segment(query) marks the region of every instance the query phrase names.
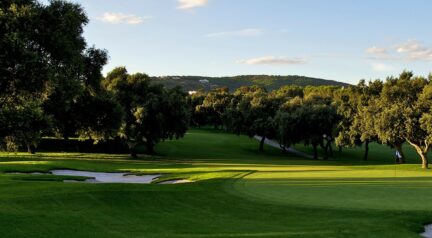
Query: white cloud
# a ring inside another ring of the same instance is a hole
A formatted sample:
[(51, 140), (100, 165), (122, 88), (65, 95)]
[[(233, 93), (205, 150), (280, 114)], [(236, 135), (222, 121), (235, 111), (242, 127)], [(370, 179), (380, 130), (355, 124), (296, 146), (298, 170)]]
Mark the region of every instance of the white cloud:
[(190, 9), (198, 7), (202, 7), (208, 4), (208, 0), (177, 0), (178, 4), (178, 9), (184, 9), (182, 10)]
[(210, 37), (214, 38), (219, 37), (250, 37), (262, 35), (265, 32), (261, 29), (255, 28), (246, 28), (248, 29), (243, 29), (234, 31), (230, 31), (211, 33), (206, 35), (206, 37)]
[(417, 60), (432, 61), (432, 49), (426, 49), (426, 50), (414, 52), (411, 52), (409, 55), (409, 59), (412, 60)]
[(372, 55), (371, 59), (390, 60), (400, 60), (411, 61), (415, 60), (422, 61), (432, 61), (432, 49), (424, 46), (416, 40), (410, 40), (404, 43), (398, 44), (389, 49), (374, 46), (367, 49), (366, 48), (366, 52)]
[(252, 65), (267, 64), (302, 64), (306, 63), (306, 59), (296, 58), (279, 57), (273, 56), (266, 56), (262, 57), (254, 58), (243, 60), (236, 61), (238, 62), (236, 63)]
[(132, 14), (118, 13), (109, 12), (105, 12), (102, 17), (98, 18), (100, 20), (107, 23), (116, 24), (124, 23), (125, 24), (129, 24), (133, 25), (140, 24), (150, 19), (152, 17), (144, 17), (136, 16)]
[(377, 55), (384, 55), (388, 53), (386, 49), (385, 48), (375, 47), (377, 46), (373, 46), (367, 49), (366, 50), (367, 53)]
[(392, 71), (395, 69), (391, 66), (387, 65), (383, 63), (372, 63), (371, 65), (374, 71), (381, 72), (387, 72)]
[(406, 58), (409, 60), (418, 60), (431, 61), (432, 59), (432, 49), (426, 47), (422, 45), (416, 40), (410, 40), (406, 42), (395, 46), (397, 52), (400, 53), (405, 54)]
[(397, 52), (402, 53), (407, 53), (421, 51), (425, 50), (427, 48), (422, 47), (418, 41), (414, 40), (410, 40), (406, 42), (398, 45), (396, 45), (395, 49), (396, 47)]

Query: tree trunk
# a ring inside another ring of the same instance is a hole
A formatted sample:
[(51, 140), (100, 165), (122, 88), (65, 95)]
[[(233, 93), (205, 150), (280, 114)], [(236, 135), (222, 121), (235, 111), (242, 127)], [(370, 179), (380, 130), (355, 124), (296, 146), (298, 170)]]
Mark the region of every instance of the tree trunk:
[(369, 140), (366, 140), (365, 143), (365, 149), (364, 158), (362, 158), (366, 161), (368, 160), (369, 146)]
[(330, 157), (333, 157), (333, 150), (331, 140), (328, 140), (327, 142), (327, 146), (329, 153)]
[(136, 148), (134, 147), (130, 148), (129, 147), (131, 157), (136, 158), (137, 158)]
[(147, 153), (149, 154), (153, 154), (155, 153), (154, 148), (154, 144), (150, 142), (148, 142), (146, 143)]
[(327, 160), (328, 160), (328, 150), (327, 146), (324, 145), (322, 141), (320, 144), (320, 146), (324, 151), (324, 158), (322, 159)]
[(423, 151), (422, 148), (420, 146), (413, 143), (407, 140), (409, 144), (413, 146), (420, 157), (422, 161), (422, 167), (423, 169), (427, 169), (428, 167), (428, 161), (427, 154), (429, 149), (427, 145)]
[(326, 143), (325, 145), (327, 152), (328, 150), (328, 154), (331, 158), (333, 155), (333, 148), (331, 144), (332, 140), (326, 139)]
[(35, 146), (31, 145), (32, 144), (27, 144), (27, 149), (28, 153), (33, 154), (35, 154)]
[(259, 151), (262, 152), (264, 151), (264, 144), (266, 137), (264, 136), (263, 135), (260, 141), (259, 147)]
[(340, 152), (342, 152), (342, 146), (338, 146), (339, 153)]
[(401, 158), (396, 158), (397, 161), (395, 162), (400, 163), (406, 163), (405, 155), (404, 154), (402, 148), (402, 143), (398, 143), (394, 145), (394, 146), (401, 156)]
[(428, 169), (428, 162), (427, 153), (421, 153), (420, 156), (422, 160), (422, 168), (424, 169)]
[(131, 157), (136, 158), (137, 158), (136, 147), (136, 143), (132, 142), (126, 142), (128, 146), (130, 153)]
[(317, 144), (315, 143), (311, 144), (313, 145), (313, 150), (314, 152), (313, 157), (316, 161), (318, 159)]

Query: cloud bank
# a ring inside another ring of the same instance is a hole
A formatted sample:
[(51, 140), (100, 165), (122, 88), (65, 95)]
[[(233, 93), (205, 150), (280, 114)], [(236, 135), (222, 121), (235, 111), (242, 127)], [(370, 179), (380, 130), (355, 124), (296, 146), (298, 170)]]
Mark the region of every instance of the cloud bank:
[(100, 20), (106, 23), (115, 24), (125, 24), (134, 25), (143, 23), (151, 18), (152, 17), (144, 17), (136, 16), (132, 14), (118, 13), (109, 12), (105, 12), (102, 17), (98, 18)]
[(373, 59), (399, 60), (414, 61), (432, 61), (432, 48), (429, 48), (423, 45), (417, 40), (409, 40), (407, 41), (396, 45), (387, 49), (374, 46), (367, 49), (366, 48), (366, 52), (371, 55)]
[(264, 57), (253, 58), (242, 60), (237, 61), (237, 63), (251, 65), (286, 65), (301, 64), (305, 64), (307, 60), (300, 58), (289, 58), (285, 57), (269, 56), (262, 56)]
[(405, 55), (406, 59), (411, 60), (415, 60), (432, 61), (432, 49), (424, 46), (420, 44), (417, 40), (410, 40), (406, 42), (398, 45), (396, 47), (397, 52)]
[(198, 7), (202, 7), (208, 4), (208, 0), (177, 0), (178, 4), (178, 7), (176, 8), (184, 10), (195, 8)]
[(373, 46), (367, 49), (366, 50), (367, 53), (377, 55), (386, 55), (388, 53), (386, 49), (385, 48), (375, 47), (377, 46)]

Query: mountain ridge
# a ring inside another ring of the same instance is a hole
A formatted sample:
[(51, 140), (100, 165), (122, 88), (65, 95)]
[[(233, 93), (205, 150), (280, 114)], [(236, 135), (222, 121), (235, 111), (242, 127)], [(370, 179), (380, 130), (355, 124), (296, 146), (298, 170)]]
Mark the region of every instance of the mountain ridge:
[(231, 92), (242, 86), (247, 86), (256, 85), (265, 87), (269, 91), (279, 88), (286, 85), (309, 86), (322, 86), (326, 85), (331, 86), (349, 86), (350, 84), (333, 80), (303, 76), (295, 75), (288, 75), (284, 76), (280, 75), (240, 75), (236, 76), (219, 77), (201, 76), (168, 76), (150, 77), (156, 83), (160, 83), (167, 87), (171, 88), (177, 86), (181, 86), (186, 91), (199, 91), (197, 90), (208, 91), (222, 87), (228, 87)]

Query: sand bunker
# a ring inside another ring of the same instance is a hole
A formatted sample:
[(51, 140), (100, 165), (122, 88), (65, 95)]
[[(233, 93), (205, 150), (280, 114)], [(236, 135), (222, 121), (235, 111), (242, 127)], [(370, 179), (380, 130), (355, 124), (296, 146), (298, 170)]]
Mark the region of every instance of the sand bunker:
[(428, 238), (432, 238), (432, 224), (429, 224), (424, 226), (425, 230), (426, 231), (420, 234), (423, 237)]
[[(84, 171), (74, 170), (61, 169), (57, 170), (52, 170), (48, 172), (11, 172), (7, 174), (32, 174), (39, 175), (48, 174), (66, 176), (72, 176), (89, 177), (84, 180), (64, 179), (63, 182), (70, 183), (75, 183), (79, 182), (84, 183), (126, 183), (145, 184), (149, 184), (155, 179), (162, 175), (134, 175), (126, 173), (110, 172), (98, 172)], [(159, 184), (174, 184), (189, 183), (194, 181), (185, 179), (179, 179), (175, 180), (170, 180), (157, 183)]]
[(74, 182), (97, 183), (129, 183), (148, 184), (152, 182), (156, 178), (161, 175), (144, 175), (140, 176), (134, 175), (130, 175), (126, 173), (120, 173), (98, 172), (83, 171), (73, 170), (51, 170), (50, 172), (55, 175), (71, 176), (75, 176), (90, 177), (90, 178), (83, 181), (71, 180), (64, 180), (64, 182)]

